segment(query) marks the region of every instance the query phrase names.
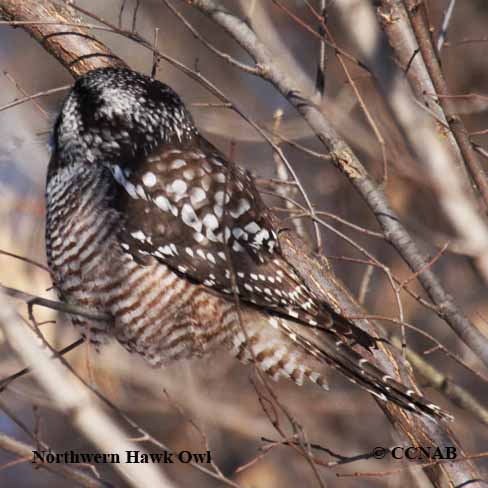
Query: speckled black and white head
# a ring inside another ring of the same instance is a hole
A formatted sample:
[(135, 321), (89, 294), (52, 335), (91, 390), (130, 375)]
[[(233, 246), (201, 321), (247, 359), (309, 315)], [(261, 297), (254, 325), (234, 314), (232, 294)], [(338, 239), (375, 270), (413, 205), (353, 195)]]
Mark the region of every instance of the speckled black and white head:
[(97, 162), (122, 164), (135, 158), (147, 156), (155, 146), (174, 139), (181, 142), (196, 131), (191, 116), (177, 94), (167, 85), (131, 70), (112, 68), (104, 68), (91, 71), (77, 80), (64, 103), (54, 129), (53, 144), (58, 160), (68, 163), (82, 158), (88, 162)]

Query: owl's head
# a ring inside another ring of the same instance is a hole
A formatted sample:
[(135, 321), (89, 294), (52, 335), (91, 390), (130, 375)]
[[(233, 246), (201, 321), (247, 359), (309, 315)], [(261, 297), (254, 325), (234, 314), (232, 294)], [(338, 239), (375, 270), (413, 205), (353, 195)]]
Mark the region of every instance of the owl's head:
[(111, 68), (103, 68), (91, 71), (77, 80), (63, 105), (54, 128), (53, 139), (54, 150), (59, 158), (69, 161), (82, 159), (91, 162), (129, 161), (134, 158), (147, 156), (153, 148), (174, 138), (182, 140), (195, 131), (191, 116), (178, 96), (170, 87), (156, 80), (127, 69)]

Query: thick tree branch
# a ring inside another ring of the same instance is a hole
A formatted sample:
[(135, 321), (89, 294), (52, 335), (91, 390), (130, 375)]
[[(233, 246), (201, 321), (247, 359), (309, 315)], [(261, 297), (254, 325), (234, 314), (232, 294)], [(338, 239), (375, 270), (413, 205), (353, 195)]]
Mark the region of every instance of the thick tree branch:
[(449, 96), (448, 88), (442, 71), (437, 53), (433, 44), (431, 34), (428, 27), (425, 22), (426, 18), (425, 14), (425, 8), (422, 3), (419, 3), (415, 0), (406, 0), (407, 10), (412, 27), (415, 33), (422, 57), (432, 80), (438, 97), (438, 102), (443, 109), (447, 117), (447, 121), (452, 132), (457, 142), (465, 162), (480, 193), (486, 210), (488, 207), (488, 180), (485, 172), (472, 145), (467, 131), (461, 118), (457, 113), (451, 98)]
[[(404, 70), (399, 69), (378, 51), (380, 34), (375, 35), (375, 45), (366, 47), (356, 34), (356, 43), (370, 63), (376, 78), (411, 149), (415, 153), (420, 167), (427, 169), (439, 199), (440, 206), (476, 265), (482, 277), (488, 283), (488, 223), (480, 213), (465, 162), (457, 141), (449, 127), (448, 118), (443, 108), (432, 95), (436, 92), (433, 82), (422, 57), (418, 52), (418, 43), (412, 30), (407, 12), (401, 1), (383, 0), (377, 10), (377, 17), (394, 52), (397, 62)], [(351, 5), (342, 16), (347, 23), (351, 15), (360, 16), (359, 25), (364, 16), (373, 16), (371, 5), (363, 4), (359, 10), (354, 4), (352, 0), (347, 0)], [(417, 99), (421, 106), (429, 110), (423, 110), (412, 102)], [(405, 74), (411, 88), (411, 92), (404, 80)], [(357, 33), (349, 29), (352, 35)]]
[[(88, 29), (80, 27), (74, 27), (75, 24), (79, 23), (79, 19), (73, 17), (68, 8), (49, 2), (29, 0), (25, 1), (11, 0), (1, 0), (0, 5), (0, 16), (7, 20), (18, 22), (27, 21), (31, 23), (24, 29), (76, 77), (92, 69), (109, 66), (124, 66), (126, 65), (103, 44), (93, 37)], [(32, 23), (39, 20), (39, 24)]]

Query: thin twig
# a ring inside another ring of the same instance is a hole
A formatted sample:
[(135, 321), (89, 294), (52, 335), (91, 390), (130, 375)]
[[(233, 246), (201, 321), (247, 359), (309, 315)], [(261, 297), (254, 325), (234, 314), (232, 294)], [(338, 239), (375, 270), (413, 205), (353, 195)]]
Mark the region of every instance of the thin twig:
[[(60, 463), (53, 463), (49, 464), (45, 463), (36, 465), (68, 480), (72, 483), (88, 488), (109, 488), (111, 485), (106, 481), (97, 479), (81, 470), (68, 464)], [(0, 432), (0, 448), (17, 456), (21, 459), (31, 464), (33, 456), (33, 452), (37, 447), (16, 440), (4, 433)]]
[(446, 39), (448, 27), (451, 20), (454, 9), (457, 0), (450, 0), (448, 7), (444, 16), (439, 35), (437, 43), (437, 49), (440, 54), (443, 46)]
[[(7, 377), (0, 381), (0, 394), (14, 381), (30, 373), (31, 371), (31, 367), (26, 367), (21, 370)], [(61, 356), (67, 353), (76, 348), (85, 342), (86, 339), (80, 338), (67, 346), (56, 352), (52, 357), (56, 357)]]
[(0, 284), (0, 291), (11, 297), (19, 299), (24, 301), (31, 307), (35, 305), (66, 313), (68, 314), (77, 315), (96, 321), (103, 321), (112, 320), (111, 316), (105, 313), (88, 310), (86, 308), (71, 304), (50, 300), (15, 289), (14, 288), (6, 287)]
[(39, 92), (35, 94), (24, 97), (13, 101), (0, 107), (0, 112), (11, 108), (24, 103), (41, 97), (68, 90), (72, 85), (65, 85), (60, 87), (47, 90)]

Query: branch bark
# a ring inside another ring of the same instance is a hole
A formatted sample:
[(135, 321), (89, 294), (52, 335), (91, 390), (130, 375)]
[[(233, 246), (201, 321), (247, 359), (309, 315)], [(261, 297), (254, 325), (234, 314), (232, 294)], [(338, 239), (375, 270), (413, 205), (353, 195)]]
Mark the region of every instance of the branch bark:
[[(51, 2), (35, 1), (1, 0), (0, 5), (0, 16), (9, 21), (24, 22), (32, 22), (23, 28), (64, 66), (75, 78), (92, 69), (110, 66), (126, 66), (124, 62), (116, 56), (102, 43), (95, 38), (88, 29), (72, 25), (80, 22), (78, 18), (74, 17), (68, 8)], [(39, 20), (39, 24), (31, 23)]]

